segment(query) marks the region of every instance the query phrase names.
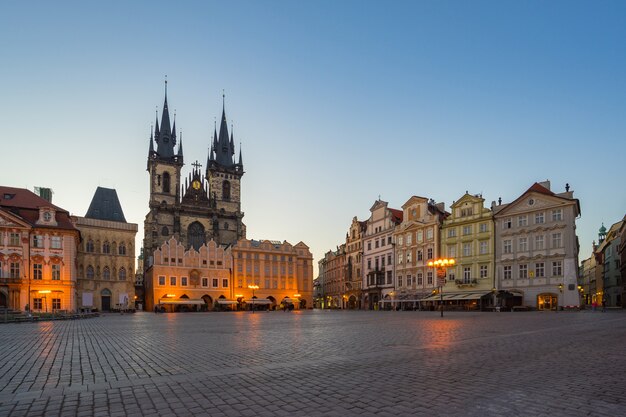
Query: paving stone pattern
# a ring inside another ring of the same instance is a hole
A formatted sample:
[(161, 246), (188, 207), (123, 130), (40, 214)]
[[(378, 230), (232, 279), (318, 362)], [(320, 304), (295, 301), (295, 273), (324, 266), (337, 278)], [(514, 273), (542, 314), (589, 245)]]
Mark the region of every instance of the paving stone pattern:
[(476, 313), (448, 312), (443, 319), (435, 312), (296, 311), (292, 312), (256, 312), (110, 315), (83, 320), (0, 325), (0, 416), (378, 416), (626, 416), (626, 312), (558, 312)]

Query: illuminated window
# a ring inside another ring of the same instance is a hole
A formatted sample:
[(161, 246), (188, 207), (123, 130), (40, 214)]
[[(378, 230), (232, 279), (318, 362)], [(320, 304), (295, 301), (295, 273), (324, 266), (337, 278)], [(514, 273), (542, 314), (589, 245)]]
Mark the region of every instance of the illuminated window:
[(36, 280), (42, 280), (43, 272), (42, 274), (43, 268), (43, 264), (33, 264), (33, 279)]

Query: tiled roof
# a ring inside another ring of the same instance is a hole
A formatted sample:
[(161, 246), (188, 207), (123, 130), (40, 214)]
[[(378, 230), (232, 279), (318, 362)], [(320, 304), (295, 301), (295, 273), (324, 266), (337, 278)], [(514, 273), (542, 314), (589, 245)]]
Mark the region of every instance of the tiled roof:
[[(10, 187), (0, 186), (0, 206), (8, 210), (33, 226), (43, 228), (49, 227), (72, 230), (77, 230), (71, 221), (68, 211), (56, 206), (26, 189)], [(39, 219), (39, 211), (41, 207), (50, 207), (54, 209), (56, 213), (55, 219), (58, 226), (48, 226), (36, 224)]]
[(111, 189), (102, 187), (97, 187), (96, 191), (93, 197), (86, 215), (84, 216), (87, 218), (111, 221), (126, 223), (126, 221), (115, 189)]
[(403, 218), (403, 211), (401, 210), (390, 208), (388, 209), (391, 211), (393, 218), (393, 220), (397, 223), (398, 223), (402, 222)]

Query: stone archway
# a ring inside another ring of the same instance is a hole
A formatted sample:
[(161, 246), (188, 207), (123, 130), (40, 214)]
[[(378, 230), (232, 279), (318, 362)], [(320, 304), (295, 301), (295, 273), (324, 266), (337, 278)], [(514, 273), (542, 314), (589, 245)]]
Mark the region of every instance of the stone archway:
[(351, 295), (348, 300), (348, 309), (357, 309), (357, 300), (355, 296), (353, 295)]
[(205, 310), (206, 311), (210, 311), (213, 309), (214, 305), (212, 297), (207, 294), (203, 295), (200, 299), (204, 300), (205, 304), (206, 305), (202, 306)]
[(277, 304), (276, 299), (272, 296), (268, 296), (267, 299), (271, 302), (270, 307), (269, 305), (270, 310), (275, 310)]
[(100, 296), (101, 294), (101, 311), (107, 311), (107, 312), (111, 310), (111, 291), (106, 288), (101, 291)]

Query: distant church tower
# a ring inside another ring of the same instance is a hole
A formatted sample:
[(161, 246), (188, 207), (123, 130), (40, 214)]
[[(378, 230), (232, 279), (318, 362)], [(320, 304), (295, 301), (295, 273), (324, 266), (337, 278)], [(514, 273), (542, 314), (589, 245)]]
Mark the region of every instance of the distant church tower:
[(246, 228), (242, 221), (243, 217), (241, 210), (241, 178), (244, 173), (240, 148), (239, 159), (235, 164), (235, 152), (233, 135), (228, 133), (224, 102), (219, 137), (215, 130), (210, 146), (205, 176), (200, 169), (201, 164), (196, 161), (184, 184), (180, 181), (183, 164), (182, 133), (176, 153), (177, 136), (175, 122), (171, 128), (167, 97), (167, 82), (166, 80), (164, 104), (160, 126), (157, 118), (155, 127), (150, 137), (147, 167), (150, 177), (150, 187), (149, 210), (144, 223), (144, 248), (147, 260), (145, 267), (151, 266), (150, 257), (154, 250), (173, 236), (187, 248), (193, 247), (196, 249), (212, 240), (223, 246), (229, 245), (246, 236)]

